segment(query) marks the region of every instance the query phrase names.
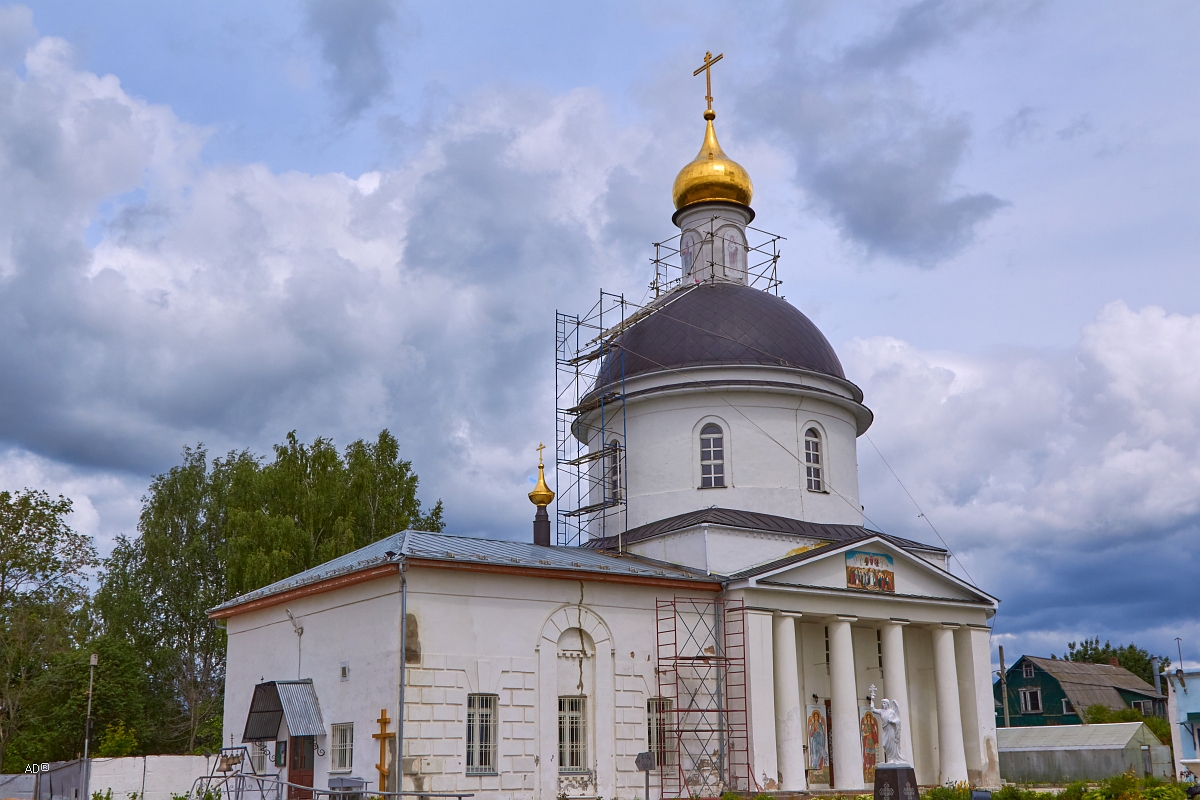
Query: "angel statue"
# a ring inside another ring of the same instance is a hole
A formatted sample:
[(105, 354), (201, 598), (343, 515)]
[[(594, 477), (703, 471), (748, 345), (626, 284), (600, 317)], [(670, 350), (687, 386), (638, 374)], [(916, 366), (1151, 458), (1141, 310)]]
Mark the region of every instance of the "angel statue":
[(901, 725), (898, 700), (884, 698), (881, 702), (881, 708), (876, 708), (874, 702), (877, 690), (873, 684), (869, 689), (870, 710), (881, 718), (881, 741), (884, 753), (884, 764), (905, 763), (900, 753)]

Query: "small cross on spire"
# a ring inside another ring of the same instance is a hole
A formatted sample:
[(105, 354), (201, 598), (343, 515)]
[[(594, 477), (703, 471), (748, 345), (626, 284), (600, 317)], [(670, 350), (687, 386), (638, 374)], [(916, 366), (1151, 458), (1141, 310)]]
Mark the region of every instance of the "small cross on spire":
[(543, 465), (543, 456), (542, 452), (545, 448), (545, 445), (543, 443), (539, 443), (539, 445), (536, 449), (539, 453), (539, 465)]
[(706, 76), (706, 92), (707, 110), (711, 113), (713, 100), (711, 86), (711, 66), (720, 61), (723, 57), (723, 53), (713, 57), (711, 52), (706, 52), (703, 66), (699, 67), (694, 71), (693, 75), (697, 76), (703, 71)]

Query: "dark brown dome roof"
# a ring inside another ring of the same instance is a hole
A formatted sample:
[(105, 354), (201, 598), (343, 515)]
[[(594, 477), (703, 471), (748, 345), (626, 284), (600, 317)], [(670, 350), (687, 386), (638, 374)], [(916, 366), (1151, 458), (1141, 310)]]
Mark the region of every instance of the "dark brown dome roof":
[(674, 368), (720, 365), (761, 365), (789, 367), (821, 373), (845, 380), (844, 371), (832, 346), (811, 320), (787, 302), (770, 293), (740, 284), (717, 283), (697, 285), (665, 299), (660, 310), (635, 324), (616, 339), (613, 350), (606, 356), (601, 367), (598, 386), (603, 386), (626, 377)]

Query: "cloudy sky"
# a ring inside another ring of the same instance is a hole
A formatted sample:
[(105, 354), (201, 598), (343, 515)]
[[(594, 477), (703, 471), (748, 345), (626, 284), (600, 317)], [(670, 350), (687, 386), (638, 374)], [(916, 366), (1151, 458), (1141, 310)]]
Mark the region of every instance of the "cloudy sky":
[(528, 488), (536, 443), (553, 439), (553, 313), (590, 307), (600, 288), (644, 297), (652, 242), (671, 236), (669, 183), (701, 143), (704, 84), (690, 74), (707, 49), (726, 56), (713, 75), (721, 143), (755, 178), (757, 225), (785, 236), (782, 292), (825, 330), (877, 417), (859, 448), (864, 504), (874, 526), (936, 543), (930, 522), (959, 557), (955, 568), (1004, 600), (995, 630), (1010, 654), (1063, 652), (1066, 642), (1095, 634), (1174, 655), (1177, 635), (1191, 664), (1200, 660), (1194, 581), (1200, 562), (1200, 11), (1195, 2), (1061, 2), (513, 3), (304, 0), (195, 4), (59, 1), (0, 7), (0, 487), (41, 486), (76, 500), (75, 524), (107, 550), (116, 534), (133, 532), (148, 476), (171, 467), (185, 444), (266, 452), (290, 430), (343, 443), (392, 428), (420, 474), (423, 500), (444, 499), (451, 532), (523, 538), (529, 531)]

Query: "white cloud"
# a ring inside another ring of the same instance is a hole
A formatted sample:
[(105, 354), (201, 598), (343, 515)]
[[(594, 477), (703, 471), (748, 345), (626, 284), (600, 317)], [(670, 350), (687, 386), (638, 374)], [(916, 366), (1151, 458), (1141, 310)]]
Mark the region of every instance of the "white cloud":
[(260, 164), (203, 166), (197, 158), (205, 133), (124, 92), (117, 80), (76, 70), (64, 41), (45, 38), (28, 51), (26, 77), (7, 72), (0, 83), (0, 203), (5, 211), (0, 250), (0, 371), (10, 377), (0, 389), (0, 439), (79, 468), (152, 473), (170, 466), (183, 445), (204, 442), (213, 453), (248, 446), (261, 454), (295, 427), (305, 439), (326, 434), (341, 443), (391, 427), (422, 476), (426, 503), (442, 496), (458, 529), (520, 536), (527, 532), (524, 484), (538, 439), (551, 439), (554, 308), (589, 304), (594, 285), (629, 282), (626, 232), (642, 224), (636, 204), (614, 203), (608, 179), (619, 167), (624, 192), (650, 147), (646, 135), (614, 126), (596, 95), (581, 90), (557, 97), (495, 94), (462, 105), (401, 168), (362, 175), (274, 173)]
[[(1200, 528), (1200, 371), (1192, 355), (1200, 348), (1200, 316), (1169, 314), (1153, 306), (1135, 311), (1116, 301), (1102, 310), (1069, 352), (1012, 351), (975, 355), (926, 353), (891, 338), (858, 339), (842, 350), (850, 373), (860, 381), (878, 420), (870, 434), (978, 582), (1003, 599), (1001, 630), (1039, 629), (1077, 638), (1094, 633), (1131, 637), (1151, 625), (1192, 624), (1186, 586), (1197, 561), (1190, 546)], [(886, 530), (937, 541), (866, 441), (859, 446), (867, 513)]]

